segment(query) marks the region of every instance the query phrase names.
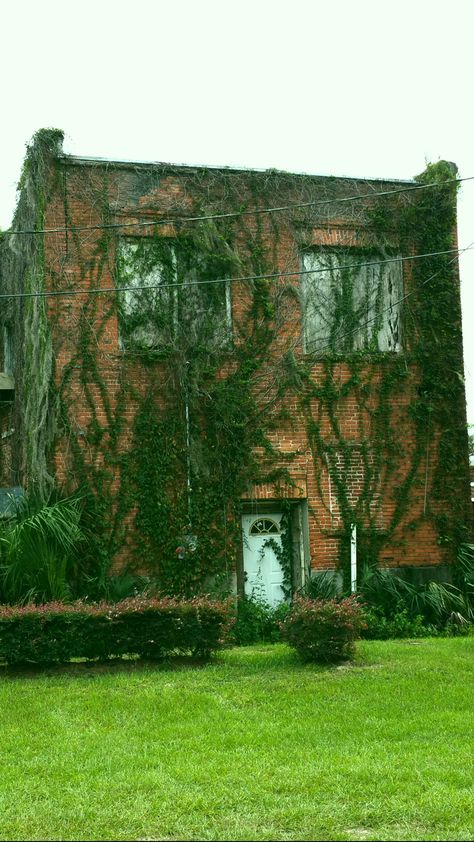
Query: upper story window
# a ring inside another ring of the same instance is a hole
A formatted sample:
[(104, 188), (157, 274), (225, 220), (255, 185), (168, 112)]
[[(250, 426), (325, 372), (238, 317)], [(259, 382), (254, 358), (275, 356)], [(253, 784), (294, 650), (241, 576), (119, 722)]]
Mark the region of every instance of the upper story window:
[(176, 318), (176, 294), (174, 284), (176, 284), (176, 259), (173, 247), (168, 241), (141, 237), (119, 239), (117, 254), (117, 275), (118, 285), (126, 288), (119, 298), (119, 314), (120, 344), (122, 348), (137, 347), (144, 349), (154, 349), (170, 343)]
[(358, 351), (377, 352), (396, 352), (400, 350), (400, 302), (403, 292), (402, 263), (398, 258), (387, 262), (377, 262), (377, 254), (369, 251), (342, 250), (332, 249), (320, 250), (312, 249), (304, 252), (302, 257), (303, 269), (309, 273), (302, 275), (304, 343), (306, 353), (331, 352), (344, 354)]
[(213, 277), (212, 268), (205, 260), (190, 249), (185, 241), (146, 237), (124, 237), (119, 240), (117, 250), (117, 275), (118, 285), (125, 288), (119, 299), (119, 326), (120, 344), (122, 348), (146, 349), (163, 349), (171, 347), (175, 343), (216, 348), (225, 346), (231, 338), (231, 304), (230, 285), (224, 281), (220, 283), (212, 283), (221, 279)]

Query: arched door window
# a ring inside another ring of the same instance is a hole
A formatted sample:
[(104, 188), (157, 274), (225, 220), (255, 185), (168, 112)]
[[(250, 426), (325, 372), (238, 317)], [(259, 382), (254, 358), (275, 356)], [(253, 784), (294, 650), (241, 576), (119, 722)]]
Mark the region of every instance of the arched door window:
[(254, 536), (280, 534), (279, 524), (270, 518), (263, 517), (254, 521), (251, 526), (248, 534)]

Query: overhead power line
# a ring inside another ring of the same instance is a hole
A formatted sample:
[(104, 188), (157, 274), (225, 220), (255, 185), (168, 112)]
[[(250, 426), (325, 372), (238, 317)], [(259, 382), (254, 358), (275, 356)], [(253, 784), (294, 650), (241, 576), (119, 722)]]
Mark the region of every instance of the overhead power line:
[(132, 228), (138, 227), (142, 228), (153, 227), (177, 223), (188, 223), (235, 218), (245, 216), (278, 213), (300, 208), (313, 207), (334, 204), (342, 204), (367, 199), (373, 199), (415, 191), (447, 186), (451, 184), (474, 180), (474, 176), (462, 178), (451, 179), (441, 182), (415, 185), (386, 191), (373, 191), (369, 193), (346, 197), (318, 200), (273, 207), (259, 208), (215, 214), (196, 216), (168, 217), (152, 221), (109, 223), (85, 226), (65, 226), (43, 229), (10, 229), (3, 233), (14, 235), (26, 235), (72, 233), (86, 231)]
[[(272, 280), (284, 277), (294, 277), (317, 274), (330, 271), (328, 268), (315, 268), (317, 269), (299, 270), (237, 277), (202, 280), (131, 286), (118, 286), (97, 288), (8, 293), (0, 293), (0, 300), (5, 298), (12, 299), (72, 296), (113, 293), (136, 292), (147, 290), (160, 290), (172, 288), (182, 288), (191, 286), (221, 284), (226, 284), (240, 282), (249, 282), (263, 280)], [(383, 265), (388, 263), (412, 261), (451, 254), (455, 253), (454, 261), (458, 255), (474, 248), (474, 243), (468, 247), (408, 256), (397, 256), (381, 260), (350, 264), (340, 267), (343, 270)]]

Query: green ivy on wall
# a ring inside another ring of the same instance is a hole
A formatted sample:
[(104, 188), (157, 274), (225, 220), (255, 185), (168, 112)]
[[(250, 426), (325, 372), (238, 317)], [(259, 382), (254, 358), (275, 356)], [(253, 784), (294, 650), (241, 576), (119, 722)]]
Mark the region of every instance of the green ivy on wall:
[[(231, 178), (204, 168), (175, 170), (162, 166), (124, 174), (109, 167), (72, 167), (57, 154), (58, 133), (39, 135), (27, 154), (16, 226), (43, 228), (47, 205), (53, 201), (69, 229), (63, 240), (50, 244), (35, 236), (10, 250), (11, 277), (24, 276), (25, 291), (70, 288), (66, 267), (74, 267), (74, 284), (84, 290), (117, 284), (118, 295), (86, 295), (74, 309), (69, 334), (62, 331), (68, 301), (49, 308), (43, 299), (32, 299), (18, 306), (17, 348), (28, 338), (22, 373), (21, 402), (15, 408), (22, 455), (18, 467), (46, 493), (54, 481), (53, 454), (58, 445), (64, 454), (68, 485), (79, 485), (88, 498), (94, 538), (90, 570), (100, 564), (101, 576), (126, 549), (138, 569), (157, 577), (166, 593), (189, 594), (229, 580), (239, 554), (241, 501), (259, 481), (291, 486), (291, 464), (299, 452), (280, 453), (274, 433), (283, 425), (304, 425), (320, 498), (312, 513), (323, 529), (317, 510), (327, 508), (322, 476), (329, 469), (340, 516), (341, 564), (346, 565), (345, 547), (352, 523), (358, 525), (366, 558), (376, 565), (382, 545), (403, 525), (414, 530), (423, 518), (435, 523), (441, 541), (454, 547), (465, 538), (467, 514), (462, 505), (452, 505), (461, 489), (460, 467), (467, 447), (464, 420), (459, 301), (456, 261), (448, 254), (413, 262), (405, 272), (408, 296), (402, 312), (402, 353), (378, 351), (377, 338), (383, 325), (383, 273), (379, 273), (375, 293), (362, 304), (373, 316), (373, 328), (360, 332), (361, 269), (354, 265), (353, 248), (337, 250), (339, 264), (332, 266), (334, 305), (314, 318), (332, 320), (327, 339), (305, 349), (301, 331), (301, 288), (292, 279), (266, 280), (283, 263), (293, 271), (308, 243), (303, 232), (331, 222), (327, 208), (297, 208), (284, 214), (241, 214), (251, 208), (314, 200), (317, 179), (278, 174), (234, 173)], [(452, 249), (456, 192), (451, 168), (444, 161), (428, 167), (417, 181), (440, 185), (392, 199), (372, 199), (351, 208), (369, 243), (358, 260)], [(73, 203), (90, 206), (105, 226), (115, 219), (112, 200), (120, 177), (146, 215), (205, 216), (224, 210), (237, 215), (188, 225), (184, 221), (121, 235), (108, 227), (95, 237), (78, 229)], [(357, 456), (363, 467), (363, 487), (355, 502), (349, 492), (355, 444), (342, 423), (348, 399), (358, 408)], [(401, 458), (396, 405), (401, 390), (414, 395), (407, 409), (415, 435)], [(412, 503), (427, 455), (436, 446), (434, 476), (426, 490), (423, 511), (413, 515)], [(289, 515), (281, 557), (286, 587), (291, 587), (292, 541)], [(384, 489), (397, 487), (395, 506), (381, 536), (379, 518)], [(324, 179), (321, 188), (334, 201), (348, 193), (343, 180)], [(121, 348), (110, 348), (110, 325), (119, 324)], [(214, 281), (241, 276), (257, 279), (232, 285)], [(80, 407), (85, 408), (86, 422), (78, 421)], [(174, 196), (170, 209), (160, 205)], [(336, 203), (333, 220), (342, 214)]]

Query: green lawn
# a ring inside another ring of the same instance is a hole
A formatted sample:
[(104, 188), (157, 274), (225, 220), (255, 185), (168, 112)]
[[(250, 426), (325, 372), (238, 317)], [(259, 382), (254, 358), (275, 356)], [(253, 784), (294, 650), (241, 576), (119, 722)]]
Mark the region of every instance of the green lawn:
[(190, 669), (135, 664), (106, 668), (79, 666), (75, 673), (3, 674), (0, 680), (1, 739), (0, 836), (2, 840), (42, 839), (73, 840), (205, 839), (254, 840), (471, 840), (474, 828), (473, 743), (474, 638), (359, 643), (355, 665), (325, 669), (303, 664), (283, 645), (251, 647), (224, 652), (207, 666)]

